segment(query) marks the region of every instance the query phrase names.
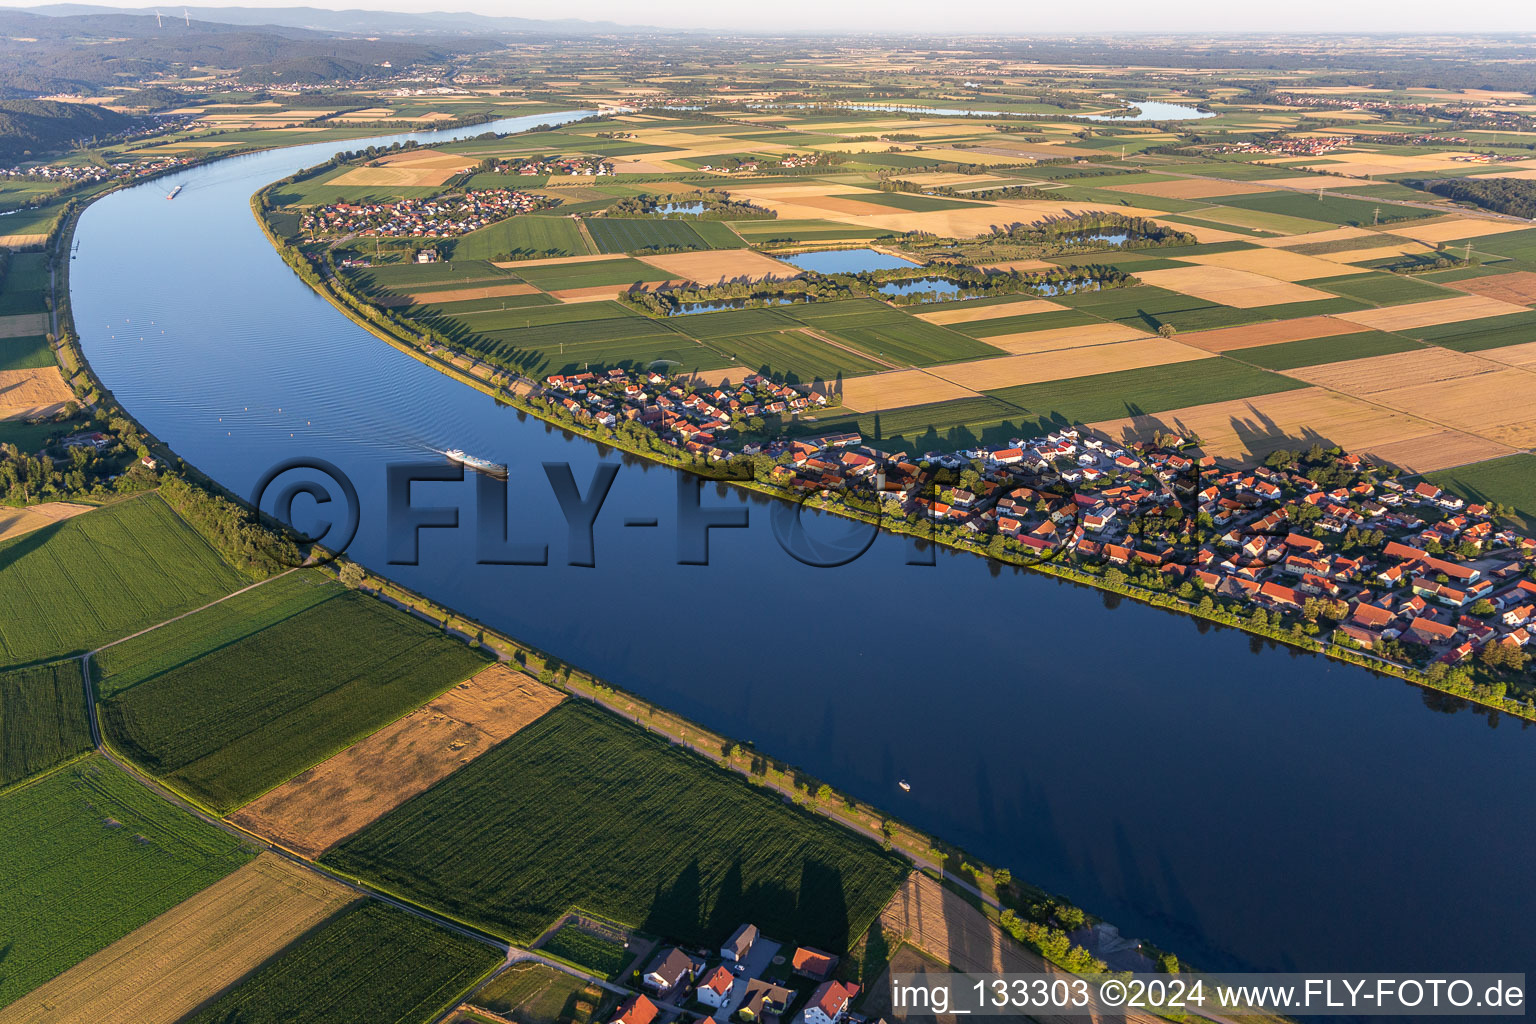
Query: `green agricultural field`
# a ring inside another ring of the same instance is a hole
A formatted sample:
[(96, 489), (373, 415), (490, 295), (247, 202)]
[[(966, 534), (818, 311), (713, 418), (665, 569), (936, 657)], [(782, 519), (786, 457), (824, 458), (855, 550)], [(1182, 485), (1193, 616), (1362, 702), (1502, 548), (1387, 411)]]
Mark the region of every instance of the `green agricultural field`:
[(35, 424), (17, 420), (0, 421), (0, 444), (14, 444), (20, 451), (30, 453), (39, 450), (55, 434), (65, 434), (84, 425), (81, 421), (63, 425), (48, 421)]
[(0, 789), (49, 768), (91, 748), (80, 662), (71, 660), (0, 671)]
[(355, 287), (365, 292), (399, 295), (425, 291), (450, 290), (461, 287), (474, 287), (520, 281), (519, 276), (482, 259), (460, 259), (425, 264), (407, 263), (386, 264), (344, 271)]
[[(665, 248), (691, 250), (731, 247), (741, 247), (744, 243), (721, 222), (696, 222), (679, 219), (632, 219), (599, 217), (587, 219), (586, 226), (601, 253), (620, 253)], [(713, 229), (706, 233), (696, 229), (705, 225)]]
[[(405, 714), (488, 664), (488, 657), (423, 622), (362, 593), (333, 584), (315, 584), (308, 593), (297, 589), (285, 599), (267, 599), (258, 590), (234, 599), (242, 606), (208, 618), (192, 615), (168, 638), (151, 633), (103, 652), (101, 718), (103, 731), (129, 758), (221, 813), (226, 813)], [(253, 619), (247, 624), (240, 613), (248, 607)]]
[(712, 339), (706, 345), (743, 366), (745, 372), (755, 371), (789, 383), (810, 383), (817, 380), (832, 381), (838, 378), (876, 372), (885, 368), (876, 363), (801, 333), (776, 332)]
[(1282, 343), (1244, 349), (1228, 354), (1233, 358), (1271, 370), (1282, 371), (1302, 367), (1402, 352), (1422, 348), (1417, 343), (1398, 335), (1374, 331)]
[(570, 217), (547, 215), (522, 215), (513, 217), (463, 235), (447, 246), (455, 259), (495, 259), (507, 257), (518, 259), (587, 255), (592, 251), (574, 221)]
[(205, 604), (246, 585), (250, 581), (220, 559), (208, 542), (174, 513), (157, 494), (149, 494), (111, 505), (0, 544), (0, 665), (11, 665), (79, 653)]
[(3, 923), (3, 968), (0, 972), (0, 1006), (4, 1006), (125, 935), (252, 859), (256, 853), (228, 834), (185, 813), (132, 780), (99, 755), (93, 755), (0, 796), (0, 919)]
[(776, 937), (841, 952), (866, 929), (909, 869), (903, 860), (827, 822), (755, 789), (738, 777), (633, 725), (584, 704), (569, 701), (324, 855), (324, 862), (516, 941), (529, 941), (572, 905), (683, 942), (712, 946), (744, 920)]
[(1469, 500), (1487, 504), (1500, 503), (1518, 510), (1518, 527), (1528, 534), (1536, 531), (1536, 455), (1518, 454), (1493, 460), (1425, 474), (1425, 478)]
[(898, 192), (861, 191), (835, 194), (832, 198), (850, 200), (888, 209), (910, 212), (929, 212), (965, 208), (975, 204), (955, 200)]
[[(417, 316), (456, 338), (475, 333), (489, 333), (525, 328), (607, 320), (648, 320), (643, 314), (616, 301), (606, 300), (578, 303), (556, 303), (544, 305), (518, 307), (506, 310), (490, 309), (479, 312), (460, 312), (450, 316)], [(425, 310), (431, 307), (413, 307), (413, 310)]]
[(1379, 209), (1380, 223), (1419, 219), (1442, 215), (1436, 211), (1367, 200), (1346, 198), (1325, 194), (1320, 198), (1314, 192), (1274, 191), (1223, 197), (1219, 200), (1222, 206), (1343, 225), (1370, 226), (1376, 223), (1376, 213)]
[(1154, 332), (1165, 322), (1180, 331), (1188, 332), (1236, 325), (1266, 319), (1253, 311), (1223, 306), (1150, 285), (1130, 286), (1057, 297), (1054, 301), (1099, 317)]
[(860, 415), (837, 421), (818, 421), (814, 434), (843, 430), (856, 430), (872, 445), (886, 451), (906, 450), (921, 451), (963, 447), (972, 442), (998, 440), (1019, 434), (1020, 413), (1016, 407), (992, 397), (980, 397), (906, 407), (878, 413)]
[(1020, 386), (987, 392), (1027, 413), (1044, 428), (1047, 424), (1088, 423), (1133, 415), (1158, 413), (1198, 404), (1206, 404), (1287, 391), (1309, 386), (1300, 381), (1219, 357)]
[[(414, 304), (399, 311), (412, 319), (430, 323), (461, 321), (466, 317), (480, 318), (476, 325), (482, 329), (495, 329), (514, 326), (530, 326), (529, 318), (522, 312), (533, 307), (557, 305), (559, 301), (541, 293), (520, 295), (499, 296), (438, 303)], [(483, 321), (490, 321), (490, 327), (483, 326)]]
[(604, 286), (625, 286), (640, 282), (654, 282), (669, 279), (667, 273), (639, 260), (623, 257), (608, 260), (519, 268), (519, 277), (546, 291)]
[(36, 336), (0, 339), (0, 371), (38, 368), (56, 365), (56, 359), (44, 335)]
[(903, 320), (858, 327), (818, 324), (816, 328), (855, 348), (887, 363), (921, 366), (987, 357), (1002, 354), (1000, 350), (953, 330), (907, 316)]
[(1005, 335), (1088, 325), (1099, 322), (1097, 318), (1076, 310), (1066, 309), (950, 325), (950, 329), (955, 330), (977, 339), (984, 339)]
[(0, 290), (0, 316), (42, 312), (47, 309), (46, 298), (49, 287), (49, 277), (45, 253), (16, 253), (10, 255), (6, 272)]
[(1501, 256), (1530, 263), (1536, 263), (1536, 228), (1484, 237), (1474, 240), (1474, 248), (1476, 252)]
[(752, 307), (711, 312), (684, 314), (670, 319), (670, 323), (691, 336), (705, 341), (734, 336), (796, 329), (801, 326), (799, 322), (774, 307)]
[[(560, 1024), (567, 1021), (577, 1024), (586, 1024), (603, 998), (616, 999), (570, 975), (541, 963), (524, 962), (515, 964), (475, 993), (474, 1004), (524, 1024)], [(584, 1002), (589, 1009), (584, 1013), (577, 1009)]]
[(1388, 306), (1456, 297), (1464, 293), (1437, 286), (1414, 277), (1384, 273), (1346, 275), (1305, 282), (1307, 286), (1370, 303), (1376, 306)]
[(1522, 312), (1474, 320), (1415, 329), (1405, 332), (1410, 336), (1429, 343), (1463, 352), (1471, 352), (1530, 342), (1536, 338), (1536, 312)]
[(616, 366), (644, 368), (659, 360), (674, 363), (682, 370), (720, 369), (732, 364), (725, 356), (670, 328), (666, 323), (646, 317), (624, 317), (466, 335), (464, 341), (469, 350), (494, 363), (537, 376)]
[(565, 960), (606, 978), (613, 978), (625, 967), (633, 955), (623, 943), (592, 933), (572, 925), (565, 925), (540, 947), (540, 951)]
[(371, 1024), (425, 1024), (453, 1005), (472, 985), (502, 960), (497, 950), (441, 928), (417, 916), (373, 902), (363, 902), (345, 910), (261, 966), (256, 972), (182, 1024), (334, 1024), (338, 1022), (367, 1022)]
[(732, 222), (732, 226), (747, 242), (758, 243), (773, 239), (782, 239), (799, 242), (847, 240), (869, 240), (889, 234), (889, 230), (861, 228), (832, 221), (760, 219)]

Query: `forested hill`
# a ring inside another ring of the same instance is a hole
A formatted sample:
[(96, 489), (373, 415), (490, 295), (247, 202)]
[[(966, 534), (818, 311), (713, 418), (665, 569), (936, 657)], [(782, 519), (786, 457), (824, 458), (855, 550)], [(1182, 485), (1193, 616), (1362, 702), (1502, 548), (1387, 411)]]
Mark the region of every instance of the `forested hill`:
[(16, 161), (30, 154), (68, 149), (77, 140), (113, 134), (128, 128), (134, 119), (126, 115), (96, 105), (25, 99), (0, 100), (0, 162)]
[(0, 96), (38, 96), (61, 92), (97, 92), (110, 85), (120, 85), (201, 65), (243, 69), (249, 79), (273, 83), (338, 81), (386, 75), (417, 64), (441, 62), (450, 53), (474, 47), (471, 41), (359, 39), (298, 28), (271, 26), (238, 26), (168, 17), (157, 22), (155, 15), (99, 14), (76, 16), (45, 16), (17, 10), (0, 10)]
[(1456, 201), (1467, 201), (1493, 211), (1529, 219), (1536, 219), (1536, 181), (1512, 178), (1492, 178), (1488, 179), (1461, 179), (1437, 181), (1427, 185), (1429, 191)]

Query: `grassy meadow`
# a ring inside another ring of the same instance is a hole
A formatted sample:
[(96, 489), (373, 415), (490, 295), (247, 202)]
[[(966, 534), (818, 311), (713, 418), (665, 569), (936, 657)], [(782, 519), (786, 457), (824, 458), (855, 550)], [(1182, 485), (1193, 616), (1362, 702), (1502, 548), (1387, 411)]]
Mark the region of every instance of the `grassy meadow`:
[(0, 671), (0, 789), (53, 766), (91, 748), (80, 662), (71, 660)]
[[(297, 591), (279, 611), (268, 607), (260, 588), (235, 600), (243, 604), (210, 617), (191, 616), (167, 639), (153, 633), (111, 648), (102, 659), (103, 694), (99, 712), (105, 736), (139, 764), (220, 813), (230, 811), (406, 713), (488, 664), (489, 658), (426, 623), (340, 584), (317, 584), (309, 592)], [(246, 597), (255, 605), (251, 622), (239, 617)]]
[[(527, 942), (573, 906), (684, 942), (712, 945), (746, 919), (757, 923), (765, 932), (833, 950), (845, 949), (869, 924), (906, 872), (904, 863), (873, 844), (752, 788), (741, 779), (604, 712), (569, 701), (324, 855), (321, 861), (517, 942)], [(622, 870), (614, 870), (615, 851), (621, 851)]]
[(0, 976), (0, 1008), (79, 962), (252, 859), (256, 852), (226, 833), (187, 814), (126, 776), (99, 755), (93, 755), (0, 796), (0, 896), (0, 921), (4, 921), (4, 958)]
[(146, 494), (99, 509), (0, 544), (0, 666), (79, 653), (213, 601), (247, 584), (249, 580), (222, 560), (208, 543), (156, 494)]

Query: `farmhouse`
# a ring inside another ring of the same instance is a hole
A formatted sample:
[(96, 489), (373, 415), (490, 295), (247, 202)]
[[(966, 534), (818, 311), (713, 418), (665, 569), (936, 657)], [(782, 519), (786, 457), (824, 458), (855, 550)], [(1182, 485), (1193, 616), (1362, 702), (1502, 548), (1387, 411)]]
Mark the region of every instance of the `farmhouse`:
[(643, 986), (649, 991), (660, 997), (664, 998), (693, 981), (703, 966), (681, 950), (674, 947), (659, 954), (646, 969), (642, 979)]
[(732, 962), (738, 962), (746, 956), (760, 935), (756, 925), (744, 924), (737, 929), (720, 949), (720, 954), (723, 959)]
[(643, 994), (637, 994), (624, 1001), (620, 1006), (610, 1024), (653, 1024), (659, 1013), (659, 1007)]
[(859, 986), (828, 980), (818, 987), (810, 996), (803, 1015), (806, 1024), (841, 1024), (847, 1014), (849, 1005), (852, 999), (860, 991)]
[(700, 982), (696, 994), (699, 1001), (711, 1007), (718, 1008), (729, 1002), (732, 996), (738, 979), (727, 966), (720, 965), (706, 975)]

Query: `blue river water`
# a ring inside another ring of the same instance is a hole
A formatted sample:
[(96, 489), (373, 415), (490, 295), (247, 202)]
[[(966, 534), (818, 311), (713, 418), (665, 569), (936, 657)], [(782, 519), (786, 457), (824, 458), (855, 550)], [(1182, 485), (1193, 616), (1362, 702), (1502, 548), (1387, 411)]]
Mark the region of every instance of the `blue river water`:
[[(91, 206), (81, 219), (70, 292), (87, 357), (122, 404), (184, 457), (242, 495), (282, 459), (322, 458), (354, 480), (362, 507), (354, 557), (426, 594), (805, 769), (1080, 905), (1207, 968), (1371, 970), (1526, 970), (1532, 963), (1536, 895), (1524, 879), (1536, 841), (1536, 735), (1518, 721), (1476, 712), (1404, 684), (1046, 578), (939, 551), (930, 567), (910, 541), (881, 535), (864, 557), (838, 569), (816, 569), (784, 553), (766, 499), (706, 484), (701, 505), (748, 515), (746, 528), (709, 530), (708, 565), (678, 564), (695, 549), (678, 508), (692, 497), (676, 471), (616, 457), (439, 374), (353, 325), (293, 275), (266, 243), (247, 204), (254, 190), (355, 141), (233, 157), (178, 176), (186, 188), (171, 202), (157, 182), (116, 193)], [(388, 564), (385, 466), (409, 461), (441, 466), (439, 451), (453, 446), (510, 465), (509, 532), (548, 547), (548, 565), (477, 564), (475, 481), (416, 484), (412, 504), (458, 507), (461, 528), (422, 530), (418, 565)], [(599, 463), (623, 462), (596, 523), (593, 567), (568, 565), (573, 550), (543, 463), (567, 464), (584, 494)], [(544, 115), (416, 138), (424, 142), (558, 120)], [(810, 515), (803, 529), (831, 545), (854, 526)], [(300, 498), (299, 526), (313, 527), (331, 512)]]

